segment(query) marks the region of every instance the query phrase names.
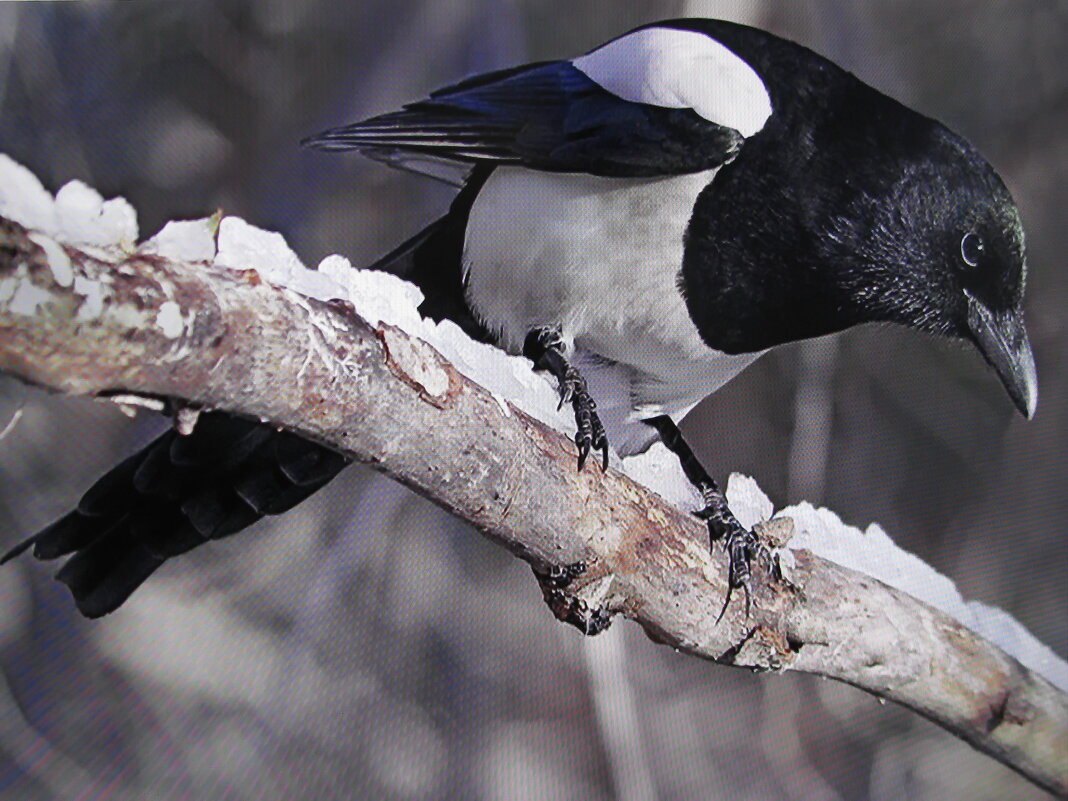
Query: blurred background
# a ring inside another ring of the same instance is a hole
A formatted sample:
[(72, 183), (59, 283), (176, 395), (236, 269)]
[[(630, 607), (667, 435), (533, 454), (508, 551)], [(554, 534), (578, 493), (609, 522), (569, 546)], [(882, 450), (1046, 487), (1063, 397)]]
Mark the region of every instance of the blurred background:
[[(0, 3), (0, 149), (33, 170), (52, 191), (74, 177), (134, 203), (144, 237), (172, 218), (204, 217), (218, 208), (284, 234), (308, 265), (335, 251), (365, 264), (445, 210), (448, 188), (353, 157), (304, 152), (295, 145), (306, 134), (391, 109), (465, 75), (530, 60), (573, 56), (640, 23), (673, 15), (717, 16), (754, 24), (814, 47), (877, 87), (962, 132), (995, 164), (1019, 202), (1027, 231), (1030, 267), (1027, 316), (1042, 386), (1037, 417), (1025, 423), (975, 353), (890, 327), (861, 330), (769, 354), (691, 415), (683, 427), (712, 474), (752, 473), (779, 507), (804, 499), (828, 505), (853, 525), (879, 521), (898, 542), (955, 579), (966, 597), (1004, 607), (1063, 657), (1068, 656), (1068, 508), (1067, 237), (1068, 157), (1067, 5), (1060, 0), (849, 3), (811, 0), (790, 3), (560, 0), (188, 0), (182, 3)], [(1045, 797), (1019, 777), (923, 720), (847, 687), (798, 675), (760, 676), (703, 663), (653, 644), (627, 621), (592, 640), (553, 620), (525, 564), (389, 481), (354, 466), (313, 500), (283, 517), (169, 563), (115, 615), (85, 622), (45, 568), (27, 559), (0, 569), (0, 798), (427, 799), (1020, 799)], [(163, 428), (158, 417), (125, 418), (113, 405), (44, 396), (4, 380), (1, 428), (20, 406), (21, 418), (0, 443), (0, 546), (6, 547), (65, 512), (97, 475)]]

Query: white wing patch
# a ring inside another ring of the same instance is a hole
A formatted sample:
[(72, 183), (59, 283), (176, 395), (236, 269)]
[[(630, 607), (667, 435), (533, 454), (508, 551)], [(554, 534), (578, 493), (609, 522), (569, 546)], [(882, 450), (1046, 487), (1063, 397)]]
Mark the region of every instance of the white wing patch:
[(761, 79), (749, 65), (721, 43), (700, 32), (663, 28), (646, 28), (622, 37), (572, 61), (574, 66), (609, 92), (625, 100), (672, 108), (692, 108), (697, 114), (715, 124), (735, 129), (746, 138), (761, 130), (772, 111), (770, 98)]

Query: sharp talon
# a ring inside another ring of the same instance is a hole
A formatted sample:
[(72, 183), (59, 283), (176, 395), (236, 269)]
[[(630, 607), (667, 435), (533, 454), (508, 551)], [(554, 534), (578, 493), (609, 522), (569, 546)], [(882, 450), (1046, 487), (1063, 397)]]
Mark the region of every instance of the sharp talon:
[(534, 328), (528, 333), (522, 352), (534, 362), (537, 368), (550, 371), (557, 381), (559, 394), (557, 411), (569, 402), (573, 408), (577, 430), (575, 441), (578, 448), (578, 470), (583, 469), (591, 451), (601, 451), (602, 470), (606, 472), (609, 462), (608, 445), (603, 425), (596, 413), (597, 404), (590, 395), (585, 377), (568, 360), (565, 354), (566, 348), (558, 330), (542, 326)]
[(718, 625), (728, 608), (732, 595), (733, 587), (729, 584), (724, 603), (717, 618), (714, 625)]
[(582, 470), (590, 452), (590, 444), (588, 440), (584, 439), (576, 442), (579, 451), (578, 466), (578, 471)]

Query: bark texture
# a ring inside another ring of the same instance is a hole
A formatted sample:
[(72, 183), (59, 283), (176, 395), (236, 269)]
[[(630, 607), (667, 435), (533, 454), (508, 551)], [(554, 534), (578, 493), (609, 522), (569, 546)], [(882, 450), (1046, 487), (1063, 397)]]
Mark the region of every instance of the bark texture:
[[(724, 554), (708, 552), (704, 525), (616, 471), (576, 470), (574, 443), (465, 378), (432, 347), (389, 325), (371, 326), (344, 303), (322, 303), (267, 284), (254, 271), (240, 272), (135, 253), (122, 256), (63, 247), (75, 276), (50, 265), (46, 252), (20, 225), (0, 218), (0, 370), (56, 392), (93, 397), (172, 399), (183, 407), (220, 409), (260, 418), (326, 443), (391, 476), (466, 521), (534, 566), (554, 614), (590, 631), (619, 613), (636, 620), (654, 640), (717, 662), (759, 670), (799, 670), (843, 681), (923, 715), (1057, 795), (1068, 793), (1068, 696), (943, 613), (868, 577), (799, 550), (788, 582), (757, 581), (749, 616), (738, 597), (716, 623), (727, 587)], [(568, 583), (552, 576), (578, 563), (586, 569)]]

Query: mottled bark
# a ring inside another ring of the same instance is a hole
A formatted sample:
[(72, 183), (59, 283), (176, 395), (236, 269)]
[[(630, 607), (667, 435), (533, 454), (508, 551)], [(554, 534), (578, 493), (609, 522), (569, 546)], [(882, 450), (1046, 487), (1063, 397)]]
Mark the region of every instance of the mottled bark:
[[(76, 396), (172, 399), (180, 406), (217, 408), (270, 421), (336, 447), (421, 493), (532, 564), (556, 615), (587, 628), (619, 613), (636, 620), (654, 640), (717, 662), (759, 670), (799, 670), (836, 679), (913, 709), (1054, 793), (1068, 793), (1068, 696), (951, 618), (869, 577), (797, 550), (789, 583), (758, 580), (749, 617), (739, 597), (716, 622), (727, 589), (725, 557), (708, 549), (704, 525), (614, 470), (576, 469), (574, 443), (466, 379), (431, 347), (388, 325), (371, 326), (343, 303), (321, 303), (266, 284), (255, 272), (238, 272), (137, 254), (114, 258), (65, 247), (76, 280), (50, 266), (45, 253), (18, 225), (0, 218), (0, 369), (38, 386)], [(587, 569), (563, 588), (547, 574), (580, 563)]]

